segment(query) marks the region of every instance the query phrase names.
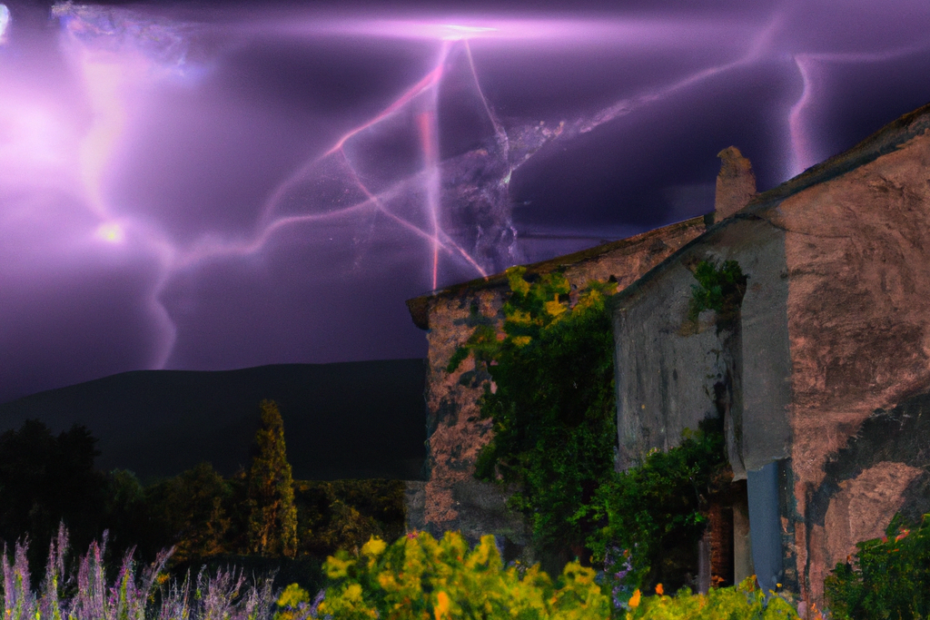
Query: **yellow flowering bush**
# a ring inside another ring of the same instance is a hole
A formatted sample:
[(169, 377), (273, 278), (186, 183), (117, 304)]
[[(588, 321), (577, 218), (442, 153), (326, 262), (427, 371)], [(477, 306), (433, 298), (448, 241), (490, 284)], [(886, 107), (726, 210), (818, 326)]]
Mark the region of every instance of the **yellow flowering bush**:
[(308, 592), (295, 583), (288, 586), (279, 597), (276, 603), (278, 609), (274, 615), (274, 620), (299, 620), (307, 615), (304, 611), (308, 606), (310, 600)]
[(484, 536), (472, 550), (459, 533), (447, 532), (439, 542), (426, 532), (408, 534), (389, 546), (378, 538), (372, 538), (355, 557), (342, 550), (324, 564), (324, 570), (333, 582), (317, 612), (317, 617), (331, 616), (335, 620), (377, 619), (382, 620), (451, 620), (457, 618), (498, 618), (510, 620), (572, 620), (605, 619), (610, 617), (609, 599), (595, 581), (595, 572), (576, 563), (569, 564), (556, 585), (537, 565), (522, 571), (515, 566), (505, 568), (492, 536)]
[(537, 565), (525, 570), (503, 566), (492, 536), (485, 536), (472, 551), (459, 533), (449, 532), (438, 542), (425, 532), (409, 535), (388, 546), (382, 541), (373, 538), (356, 558), (340, 551), (340, 557), (330, 558), (324, 568), (336, 582), (327, 590), (316, 617), (334, 620), (376, 619), (381, 620), (453, 620), (461, 618), (489, 620), (607, 620), (611, 618), (626, 620), (799, 620), (790, 594), (770, 592), (768, 598), (756, 585), (752, 576), (736, 587), (713, 589), (706, 595), (693, 594), (685, 587), (674, 596), (666, 596), (661, 584), (657, 585), (654, 596), (645, 596), (638, 588), (629, 599), (612, 610), (609, 598), (595, 580), (595, 572), (575, 562), (568, 564), (556, 585)]
[(661, 584), (657, 587), (657, 596), (643, 597), (640, 590), (636, 590), (626, 606), (628, 610), (621, 616), (625, 620), (778, 620), (799, 618), (789, 594), (770, 592), (768, 598), (755, 585), (755, 577), (745, 579), (738, 587), (711, 589), (707, 595), (693, 594), (686, 588), (681, 589), (675, 596), (663, 596)]

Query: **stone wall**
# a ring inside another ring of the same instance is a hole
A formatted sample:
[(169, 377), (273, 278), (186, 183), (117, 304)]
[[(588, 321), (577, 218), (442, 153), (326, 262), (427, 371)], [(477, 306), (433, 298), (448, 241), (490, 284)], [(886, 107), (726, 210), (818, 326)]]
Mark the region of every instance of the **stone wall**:
[[(873, 534), (884, 529), (893, 514), (907, 480), (916, 474), (906, 465), (887, 465), (844, 482), (846, 489), (832, 501), (831, 519), (821, 524), (808, 507), (822, 485), (829, 484), (827, 463), (851, 443), (877, 409), (890, 410), (930, 388), (930, 182), (930, 134), (925, 130), (912, 137), (904, 137), (897, 147), (847, 173), (811, 187), (759, 212), (774, 227), (784, 230), (789, 293), (787, 311), (792, 362), (792, 491), (796, 503), (794, 537), (801, 586), (816, 600), (821, 596), (823, 573), (854, 550), (853, 534)], [(896, 477), (900, 485), (885, 486), (890, 495), (886, 501), (856, 502), (869, 484)], [(850, 537), (840, 533), (842, 523), (849, 524)], [(868, 532), (856, 525), (860, 520), (871, 525)], [(900, 462), (892, 454), (888, 462)]]
[[(681, 432), (708, 416), (724, 417), (729, 458), (737, 481), (745, 480), (747, 501), (732, 503), (734, 575), (754, 568), (766, 588), (778, 582), (822, 607), (823, 579), (834, 565), (854, 552), (857, 541), (880, 535), (898, 510), (916, 518), (930, 507), (930, 280), (930, 105), (897, 120), (853, 149), (738, 207), (754, 190), (751, 168), (735, 149), (723, 150), (718, 217), (730, 216), (706, 230), (701, 217), (580, 253), (527, 267), (530, 275), (563, 267), (576, 292), (592, 279), (616, 279), (619, 293), (613, 297), (619, 453), (618, 467), (631, 467), (653, 448), (666, 450), (680, 443)], [(415, 323), (428, 331), (428, 480), (422, 488), (409, 488), (408, 525), (435, 533), (460, 529), (473, 543), (484, 532), (503, 535), (505, 552), (514, 557), (528, 541), (523, 519), (506, 511), (504, 494), (472, 478), (475, 457), (490, 438), (490, 422), (479, 419), (478, 400), (488, 376), (476, 373), (471, 359), (450, 375), (443, 369), (479, 321), (499, 326), (507, 279), (500, 274), (408, 301)], [(747, 280), (736, 320), (723, 322), (710, 310), (693, 322), (687, 317), (695, 266), (702, 260), (736, 260)]]
[[(785, 412), (790, 402), (790, 362), (785, 309), (787, 294), (784, 272), (781, 232), (756, 221), (742, 221), (712, 230), (649, 278), (615, 296), (611, 302), (614, 320), (618, 425), (622, 468), (635, 464), (651, 449), (667, 450), (679, 444), (683, 429), (696, 429), (701, 419), (723, 415), (727, 436), (728, 453), (735, 480), (745, 479), (747, 470), (790, 455), (790, 435)], [(701, 312), (696, 323), (688, 318), (692, 287), (698, 284), (692, 272), (701, 260), (718, 264), (735, 259), (748, 281), (737, 321), (732, 325), (720, 326), (712, 310)]]
[[(491, 439), (491, 421), (479, 419), (478, 400), (489, 377), (475, 372), (473, 359), (469, 358), (451, 375), (444, 370), (457, 347), (465, 342), (478, 322), (490, 322), (499, 327), (503, 319), (501, 307), (509, 290), (505, 277), (499, 274), (484, 280), (477, 280), (408, 301), (416, 325), (426, 329), (429, 346), (427, 385), (428, 480), (422, 491), (422, 497), (408, 507), (408, 528), (426, 529), (436, 535), (448, 530), (459, 530), (473, 543), (483, 534), (492, 533), (502, 537), (506, 556), (532, 558), (532, 550), (524, 549), (529, 541), (522, 517), (507, 510), (504, 496), (491, 484), (478, 482), (473, 477), (474, 465), (478, 452)], [(528, 277), (563, 267), (574, 292), (582, 290), (588, 281), (615, 279), (620, 289), (633, 282), (705, 230), (704, 218), (699, 217), (627, 239), (549, 261), (527, 266)], [(410, 498), (417, 496), (412, 488)]]
[[(897, 510), (916, 516), (930, 508), (930, 428), (922, 426), (930, 400), (930, 111), (929, 105), (893, 123), (855, 148), (754, 199), (748, 206), (717, 225), (612, 300), (617, 350), (618, 423), (623, 462), (630, 465), (651, 449), (675, 446), (682, 430), (709, 414), (725, 415), (729, 456), (737, 479), (747, 477), (752, 545), (757, 572), (800, 592), (804, 599), (822, 606), (823, 580), (833, 566), (855, 552), (855, 542), (880, 535)], [(688, 328), (686, 314), (696, 262), (736, 260), (748, 279), (737, 328), (716, 330), (712, 311), (702, 314), (697, 326)], [(765, 554), (780, 549), (776, 562)]]

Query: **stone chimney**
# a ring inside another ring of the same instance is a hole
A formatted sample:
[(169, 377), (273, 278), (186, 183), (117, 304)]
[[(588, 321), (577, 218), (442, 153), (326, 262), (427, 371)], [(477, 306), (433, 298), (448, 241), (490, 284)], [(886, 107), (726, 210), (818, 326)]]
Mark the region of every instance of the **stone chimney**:
[(716, 191), (714, 221), (719, 222), (740, 210), (756, 195), (756, 180), (749, 160), (743, 156), (736, 147), (731, 146), (721, 151), (717, 156), (722, 160), (721, 169), (716, 180)]

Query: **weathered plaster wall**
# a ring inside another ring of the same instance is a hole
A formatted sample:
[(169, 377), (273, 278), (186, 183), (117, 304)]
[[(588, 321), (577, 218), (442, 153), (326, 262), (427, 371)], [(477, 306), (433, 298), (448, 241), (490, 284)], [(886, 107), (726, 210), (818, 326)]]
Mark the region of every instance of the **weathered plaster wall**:
[[(508, 289), (505, 278), (497, 275), (486, 281), (475, 281), (408, 302), (416, 324), (428, 329), (429, 350), (427, 383), (428, 479), (421, 496), (410, 493), (412, 505), (408, 507), (408, 527), (428, 530), (437, 535), (450, 530), (459, 530), (472, 541), (487, 533), (501, 534), (516, 548), (529, 543), (522, 517), (510, 513), (505, 506), (505, 497), (491, 485), (473, 480), (474, 463), (479, 451), (491, 438), (491, 422), (480, 420), (478, 402), (488, 376), (475, 373), (473, 360), (469, 357), (455, 373), (447, 374), (445, 369), (456, 348), (466, 341), (477, 321), (489, 321), (499, 327), (502, 322), (501, 305)], [(543, 273), (564, 266), (566, 276), (576, 292), (582, 290), (590, 279), (605, 281), (613, 277), (621, 288), (633, 282), (705, 230), (703, 217), (690, 220), (587, 251), (528, 266), (528, 274)], [(421, 499), (423, 508), (418, 511), (417, 504)]]
[(687, 318), (692, 285), (695, 281), (691, 271), (679, 263), (669, 268), (663, 278), (654, 281), (638, 295), (614, 307), (615, 381), (618, 412), (619, 469), (623, 470), (635, 465), (652, 449), (667, 450), (680, 444), (682, 429), (689, 428), (695, 431), (703, 418), (717, 415), (714, 385), (724, 380), (726, 372), (720, 339), (716, 333), (713, 312), (702, 312), (696, 327)]
[(788, 418), (791, 396), (790, 382), (791, 366), (786, 308), (788, 289), (784, 255), (784, 236), (782, 232), (758, 221), (748, 220), (724, 229), (719, 236), (719, 244), (727, 248), (728, 258), (737, 261), (748, 280), (740, 311), (741, 346), (740, 353), (739, 392), (742, 408), (735, 412), (742, 416), (727, 427), (738, 429), (739, 435), (728, 437), (729, 455), (736, 479), (744, 479), (747, 471), (758, 470), (766, 464), (790, 456), (791, 433)]
[[(499, 285), (462, 296), (438, 297), (430, 303), (428, 340), (429, 346), (427, 385), (427, 423), (429, 476), (425, 489), (423, 527), (437, 536), (448, 530), (459, 530), (473, 543), (484, 533), (502, 534), (517, 544), (526, 544), (522, 518), (506, 509), (503, 496), (490, 484), (477, 481), (472, 476), (474, 463), (480, 450), (491, 438), (491, 420), (481, 420), (478, 403), (486, 376), (476, 374), (473, 358), (467, 359), (456, 372), (449, 374), (445, 369), (456, 349), (468, 339), (477, 319), (497, 316), (503, 302), (504, 288)], [(461, 383), (464, 374), (468, 383)]]
[[(772, 504), (778, 506), (785, 583), (822, 607), (823, 579), (835, 564), (855, 552), (855, 542), (881, 534), (898, 509), (917, 517), (930, 507), (930, 426), (919, 424), (930, 412), (930, 263), (930, 106), (903, 118), (850, 151), (761, 196), (615, 298), (615, 338), (617, 346), (618, 427), (627, 465), (652, 448), (672, 447), (681, 430), (715, 409), (727, 413), (728, 451), (737, 478), (763, 470), (778, 472)], [(749, 282), (740, 309), (739, 334), (714, 333), (712, 312), (702, 315), (697, 330), (683, 329), (693, 278), (688, 268), (706, 258), (738, 261)], [(711, 408), (707, 389), (732, 371), (731, 402)]]
[[(822, 596), (822, 572), (832, 567), (830, 562), (854, 551), (854, 541), (839, 533), (823, 533), (820, 524), (811, 522), (808, 505), (817, 488), (826, 481), (826, 461), (849, 442), (876, 409), (893, 407), (911, 395), (930, 389), (930, 173), (930, 135), (925, 131), (874, 160), (785, 198), (779, 204), (752, 212), (784, 232), (788, 287), (787, 316), (791, 355), (791, 472), (797, 527), (787, 522), (786, 530), (794, 529), (799, 585), (816, 601)], [(895, 511), (895, 501), (854, 502), (834, 505), (831, 522), (847, 522), (852, 507), (869, 509), (867, 518), (879, 530), (885, 527)], [(856, 490), (880, 474), (863, 474), (862, 482), (848, 482), (850, 498), (858, 497)]]
[(823, 466), (821, 483), (807, 489), (807, 510), (803, 521), (793, 525), (798, 538), (805, 543), (799, 554), (799, 573), (807, 576), (807, 584), (815, 601), (822, 595), (823, 580), (836, 563), (845, 561), (854, 551), (856, 542), (882, 536), (892, 516), (899, 511), (908, 519), (918, 522), (923, 514), (930, 512), (930, 394), (925, 393), (908, 398), (891, 410), (878, 409), (866, 419), (842, 449), (831, 455)]
[(792, 421), (795, 432), (793, 455), (797, 485), (816, 484), (823, 478), (822, 466), (829, 455), (842, 447), (874, 409), (899, 402), (905, 396), (930, 386), (930, 181), (930, 135), (924, 135), (856, 170), (798, 193), (764, 215), (772, 224), (786, 231), (786, 257), (789, 279), (788, 317), (793, 365), (791, 380), (794, 397)]
[[(786, 314), (787, 289), (782, 232), (760, 221), (742, 220), (709, 233), (647, 282), (616, 296), (613, 303), (618, 415), (622, 467), (627, 467), (653, 448), (666, 450), (679, 444), (683, 428), (697, 429), (699, 421), (709, 416), (724, 415), (729, 459), (737, 480), (746, 478), (746, 469), (758, 469), (767, 463), (790, 456), (790, 428), (788, 422), (791, 371)], [(702, 312), (696, 326), (687, 317), (693, 286), (697, 284), (691, 270), (702, 259), (720, 264), (726, 260), (736, 260), (748, 281), (738, 320), (734, 327), (718, 330), (714, 311)]]

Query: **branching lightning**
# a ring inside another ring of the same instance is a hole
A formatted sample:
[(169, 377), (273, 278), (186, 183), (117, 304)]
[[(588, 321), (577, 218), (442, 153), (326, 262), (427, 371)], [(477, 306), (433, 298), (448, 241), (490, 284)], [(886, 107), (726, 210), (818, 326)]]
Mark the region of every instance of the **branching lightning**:
[(820, 87), (825, 66), (830, 64), (853, 63), (860, 64), (882, 62), (916, 53), (930, 48), (930, 43), (904, 46), (896, 49), (873, 53), (800, 53), (792, 56), (802, 81), (802, 88), (800, 96), (790, 110), (788, 122), (791, 146), (791, 152), (788, 165), (788, 178), (795, 176), (831, 154), (819, 152), (810, 135), (805, 129), (805, 114), (817, 99), (817, 92)]
[[(218, 258), (257, 255), (282, 231), (342, 222), (356, 225), (364, 217), (394, 228), (421, 248), (433, 290), (443, 284), (443, 264), (483, 277), (517, 260), (511, 250), (516, 233), (510, 215), (509, 184), (514, 172), (552, 141), (567, 141), (663, 100), (687, 96), (688, 89), (772, 56), (783, 24), (778, 15), (770, 19), (729, 59), (652, 88), (618, 99), (592, 114), (564, 118), (556, 125), (545, 126), (536, 119), (501, 118), (482, 86), (480, 69), (472, 50), (477, 41), (574, 41), (599, 37), (631, 46), (670, 45), (701, 30), (691, 22), (624, 20), (593, 22), (562, 20), (345, 20), (341, 21), (297, 20), (256, 23), (253, 30), (311, 37), (323, 33), (418, 39), (435, 43), (436, 56), (431, 68), (378, 112), (293, 167), (255, 208), (254, 229), (241, 238), (205, 237), (183, 244), (176, 241), (152, 218), (127, 214), (108, 198), (107, 187), (138, 93), (159, 82), (193, 81), (209, 67), (188, 57), (187, 43), (199, 26), (162, 20), (118, 8), (83, 7), (68, 3), (56, 6), (53, 12), (61, 21), (61, 46), (80, 84), (92, 119), (76, 139), (76, 154), (59, 162), (63, 150), (54, 116), (34, 107), (27, 110), (10, 97), (0, 96), (0, 116), (18, 119), (10, 131), (34, 127), (16, 138), (17, 158), (27, 153), (29, 166), (73, 166), (70, 191), (79, 194), (89, 222), (86, 241), (112, 250), (144, 253), (159, 266), (148, 297), (149, 312), (161, 335), (149, 367), (162, 369), (169, 363), (178, 331), (161, 299), (166, 288), (179, 273)], [(790, 143), (787, 166), (794, 175), (818, 160), (821, 154), (804, 128), (804, 117), (817, 97), (818, 70), (828, 63), (877, 61), (913, 52), (914, 47), (878, 54), (795, 53), (788, 55), (800, 74), (803, 91), (784, 119)], [(440, 96), (453, 74), (465, 81), (490, 130), (480, 147), (465, 155), (443, 159)], [(415, 172), (368, 169), (359, 157), (378, 136), (400, 131), (414, 137), (420, 157)], [(456, 173), (476, 157), (485, 162), (481, 178), (470, 185), (455, 181)], [(0, 3), (0, 45), (10, 22), (9, 11)], [(0, 164), (15, 160), (0, 141)], [(0, 183), (7, 180), (0, 166)]]

